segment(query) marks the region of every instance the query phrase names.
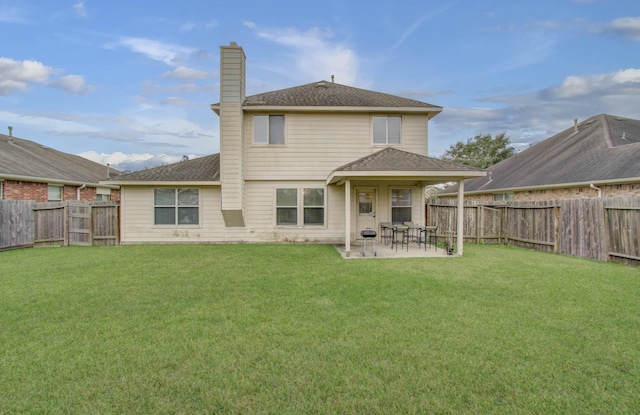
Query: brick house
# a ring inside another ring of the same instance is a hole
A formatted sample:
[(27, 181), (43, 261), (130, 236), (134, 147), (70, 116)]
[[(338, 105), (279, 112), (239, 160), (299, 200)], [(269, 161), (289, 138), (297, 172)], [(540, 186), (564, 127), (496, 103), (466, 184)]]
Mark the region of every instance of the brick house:
[[(487, 169), (487, 177), (469, 179), (464, 182), (465, 200), (479, 203), (487, 203), (507, 201), (542, 201), (564, 199), (628, 196), (640, 196), (640, 120), (631, 119), (603, 114), (591, 117), (580, 123), (576, 120), (573, 126)], [(454, 184), (438, 194), (439, 198), (454, 198), (459, 187)]]
[(84, 201), (119, 201), (120, 197), (119, 186), (99, 184), (100, 181), (121, 172), (82, 157), (58, 151), (29, 140), (13, 137), (11, 127), (8, 135), (0, 134), (0, 199), (13, 200), (32, 200), (38, 202), (79, 200)]

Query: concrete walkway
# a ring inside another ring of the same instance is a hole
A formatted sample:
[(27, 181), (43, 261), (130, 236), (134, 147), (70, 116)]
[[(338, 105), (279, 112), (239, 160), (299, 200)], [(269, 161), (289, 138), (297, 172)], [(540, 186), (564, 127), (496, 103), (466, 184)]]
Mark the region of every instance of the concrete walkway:
[(405, 244), (404, 249), (399, 245), (396, 250), (395, 245), (392, 250), (390, 243), (388, 246), (376, 240), (375, 247), (375, 256), (371, 245), (368, 241), (367, 243), (364, 257), (362, 254), (362, 241), (356, 241), (351, 243), (351, 251), (349, 257), (345, 253), (345, 245), (334, 245), (343, 258), (348, 259), (363, 259), (386, 258), (453, 258), (457, 255), (447, 255), (444, 249), (439, 247), (436, 249), (433, 245), (428, 245), (425, 251), (424, 245), (419, 246), (415, 243), (410, 243), (408, 249)]

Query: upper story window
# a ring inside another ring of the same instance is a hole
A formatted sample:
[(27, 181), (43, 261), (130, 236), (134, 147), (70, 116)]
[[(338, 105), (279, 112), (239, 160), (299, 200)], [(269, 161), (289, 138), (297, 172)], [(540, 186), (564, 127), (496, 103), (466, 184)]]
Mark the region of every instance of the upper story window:
[(63, 191), (63, 186), (55, 185), (48, 185), (48, 201), (62, 201)]
[(253, 144), (284, 144), (284, 115), (254, 115), (253, 120)]
[(198, 189), (190, 188), (156, 188), (154, 191), (154, 225), (199, 225), (199, 193)]
[(373, 116), (373, 143), (386, 145), (401, 144), (402, 117), (398, 116)]

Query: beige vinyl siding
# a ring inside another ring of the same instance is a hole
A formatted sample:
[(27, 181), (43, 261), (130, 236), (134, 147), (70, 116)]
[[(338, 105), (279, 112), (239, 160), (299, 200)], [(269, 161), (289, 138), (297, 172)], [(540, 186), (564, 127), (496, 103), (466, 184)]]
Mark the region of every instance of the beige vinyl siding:
[[(253, 124), (253, 114), (246, 114), (245, 119), (245, 179), (250, 180), (281, 180), (293, 177), (314, 180), (324, 180), (336, 168), (377, 151), (385, 147), (372, 144), (371, 120), (372, 114), (310, 114), (286, 113), (285, 118), (285, 145), (254, 145), (252, 140)], [(396, 147), (403, 150), (425, 155), (427, 150), (426, 139), (426, 125), (427, 121), (425, 116), (404, 116), (402, 144)]]
[(220, 127), (221, 181), (223, 185), (222, 210), (242, 210), (244, 204), (242, 199), (244, 182), (244, 176), (243, 165), (244, 161), (243, 128), (244, 124), (242, 106), (245, 96), (245, 58), (243, 50), (237, 46), (221, 47), (220, 78), (221, 76)]
[[(319, 181), (275, 181), (271, 182), (257, 181), (246, 182), (247, 197), (247, 207), (245, 215), (247, 226), (251, 229), (249, 237), (256, 241), (327, 243), (337, 243), (342, 241), (344, 237), (344, 186), (325, 186), (325, 180)], [(293, 188), (297, 189), (312, 188), (325, 188), (325, 226), (305, 226), (300, 223), (296, 226), (277, 226), (276, 221), (276, 191), (280, 188)]]
[[(344, 186), (325, 186), (325, 181), (315, 181), (247, 182), (245, 187), (247, 204), (245, 215), (246, 228), (226, 228), (220, 211), (221, 195), (220, 186), (184, 186), (200, 189), (200, 204), (199, 208), (200, 224), (196, 226), (165, 225), (159, 226), (154, 225), (153, 189), (158, 186), (122, 186), (121, 201), (122, 244), (153, 243), (210, 243), (233, 242), (298, 242), (321, 243), (341, 243), (344, 237)], [(325, 226), (287, 228), (275, 226), (275, 196), (277, 188), (325, 188)]]
[(187, 226), (181, 225), (154, 225), (154, 189), (158, 186), (121, 186), (122, 243), (162, 243), (209, 242), (224, 241), (223, 236), (220, 231), (224, 226), (220, 209), (220, 187), (211, 187), (185, 186), (199, 189), (200, 202), (199, 209), (200, 224)]
[(405, 115), (402, 121), (403, 129), (402, 146), (395, 147), (405, 151), (428, 156), (427, 124), (427, 120), (425, 116)]

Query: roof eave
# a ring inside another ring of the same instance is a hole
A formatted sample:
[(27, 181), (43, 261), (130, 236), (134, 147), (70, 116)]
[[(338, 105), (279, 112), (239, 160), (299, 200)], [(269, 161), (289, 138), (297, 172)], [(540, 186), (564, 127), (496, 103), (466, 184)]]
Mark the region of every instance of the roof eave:
[(470, 178), (487, 176), (485, 171), (334, 171), (327, 177), (326, 184), (334, 184), (345, 179), (391, 180), (415, 180), (424, 181), (436, 179), (435, 183), (439, 183)]
[[(636, 183), (640, 182), (640, 177), (635, 177), (631, 178), (612, 179), (565, 183), (536, 186), (525, 186), (505, 188), (486, 189), (471, 191), (465, 191), (465, 194), (470, 195), (519, 192), (523, 191), (542, 190), (551, 190), (565, 188), (569, 188), (589, 186), (592, 184), (596, 186), (599, 185), (610, 185), (632, 183)], [(455, 195), (458, 193), (450, 192), (438, 194), (443, 196), (448, 195)]]
[(108, 181), (108, 183), (112, 183), (116, 184), (120, 186), (220, 186), (222, 182), (218, 181), (153, 181), (146, 181), (138, 180), (128, 181), (122, 180), (124, 181)]
[[(428, 114), (432, 117), (436, 115), (442, 111), (442, 107), (384, 107), (362, 106), (288, 106), (266, 105), (243, 105), (242, 109), (246, 112), (274, 112), (278, 111), (287, 112), (337, 112), (360, 113), (401, 113), (424, 114)], [(219, 106), (212, 105), (212, 110), (219, 115)]]
[(76, 186), (103, 187), (117, 189), (120, 187), (112, 183), (106, 184), (101, 181), (97, 182), (87, 181), (67, 180), (55, 178), (40, 177), (32, 176), (15, 175), (7, 174), (0, 174), (0, 180), (8, 180), (51, 184), (62, 185)]

